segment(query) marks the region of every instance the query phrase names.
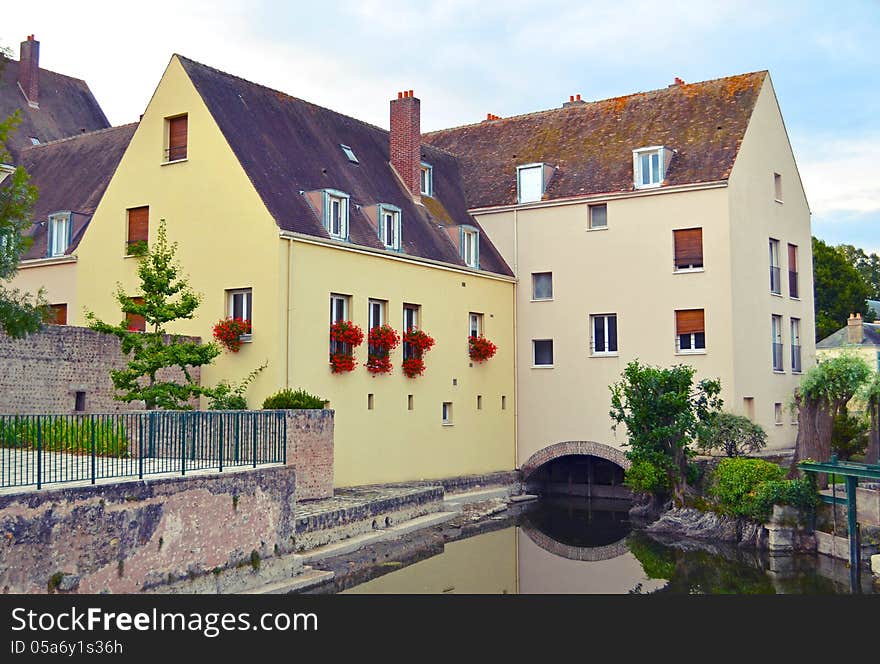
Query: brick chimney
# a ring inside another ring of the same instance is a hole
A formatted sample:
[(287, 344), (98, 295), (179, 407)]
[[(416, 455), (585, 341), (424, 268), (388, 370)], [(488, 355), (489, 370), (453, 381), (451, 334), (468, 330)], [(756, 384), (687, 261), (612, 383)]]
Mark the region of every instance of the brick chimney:
[(847, 327), (847, 338), (849, 344), (861, 344), (864, 338), (863, 323), (860, 313), (854, 313), (849, 317)]
[(390, 150), (391, 164), (405, 185), (416, 199), (420, 199), (420, 165), (421, 161), (420, 120), (420, 99), (413, 97), (413, 90), (398, 92), (398, 97), (390, 102)]
[(34, 39), (34, 35), (29, 35), (26, 41), (21, 42), (18, 83), (29, 104), (33, 107), (38, 108), (39, 86), (39, 42)]

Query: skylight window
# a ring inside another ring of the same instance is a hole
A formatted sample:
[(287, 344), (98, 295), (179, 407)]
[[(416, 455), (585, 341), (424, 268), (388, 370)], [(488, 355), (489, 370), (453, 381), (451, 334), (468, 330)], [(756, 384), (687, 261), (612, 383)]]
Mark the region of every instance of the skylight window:
[(32, 145), (38, 145), (40, 144), (40, 140), (38, 138), (34, 137), (29, 137), (30, 141), (31, 141)]
[(340, 143), (340, 146), (349, 161), (352, 163), (358, 164), (359, 162), (351, 147)]

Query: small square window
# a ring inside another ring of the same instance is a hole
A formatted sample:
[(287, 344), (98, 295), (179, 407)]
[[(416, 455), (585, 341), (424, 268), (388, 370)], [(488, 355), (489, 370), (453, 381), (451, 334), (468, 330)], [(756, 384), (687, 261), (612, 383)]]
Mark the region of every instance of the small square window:
[(661, 146), (657, 146), (638, 149), (633, 151), (633, 167), (634, 185), (636, 189), (660, 186), (665, 178), (665, 173), (667, 150)]
[(34, 137), (29, 137), (30, 142), (31, 140), (32, 145), (38, 145), (40, 144), (40, 140), (38, 138)]
[(67, 303), (62, 303), (60, 304), (50, 304), (48, 310), (47, 324), (52, 325), (67, 325)]
[(430, 197), (433, 196), (433, 171), (432, 166), (426, 163), (421, 163), (420, 168), (420, 194)]
[(442, 402), (442, 425), (453, 425), (453, 406), (452, 402)]
[(590, 222), (589, 227), (592, 229), (607, 228), (607, 204), (589, 205), (589, 220)]
[(343, 144), (339, 144), (346, 157), (351, 163), (358, 164), (359, 162), (356, 156), (351, 147)]
[(675, 310), (676, 322), (676, 351), (682, 353), (701, 353), (705, 351), (706, 345), (704, 309), (693, 309), (691, 310)]
[(543, 272), (539, 273), (532, 273), (532, 285), (533, 287), (532, 300), (549, 300), (553, 298), (552, 276), (552, 272)]
[(702, 228), (694, 228), (690, 229), (681, 229), (673, 231), (674, 241), (674, 270), (679, 271), (695, 270), (703, 268), (703, 255)]
[(533, 340), (533, 366), (538, 367), (553, 367), (553, 340)]

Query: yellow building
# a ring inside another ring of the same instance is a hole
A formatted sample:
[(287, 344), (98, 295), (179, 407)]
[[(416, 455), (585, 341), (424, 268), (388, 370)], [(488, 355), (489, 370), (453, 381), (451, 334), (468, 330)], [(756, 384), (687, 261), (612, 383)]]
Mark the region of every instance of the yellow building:
[(863, 358), (874, 371), (880, 371), (880, 323), (865, 323), (859, 313), (851, 315), (846, 324), (848, 325), (816, 343), (817, 360), (821, 361), (839, 354), (844, 351), (855, 354)]

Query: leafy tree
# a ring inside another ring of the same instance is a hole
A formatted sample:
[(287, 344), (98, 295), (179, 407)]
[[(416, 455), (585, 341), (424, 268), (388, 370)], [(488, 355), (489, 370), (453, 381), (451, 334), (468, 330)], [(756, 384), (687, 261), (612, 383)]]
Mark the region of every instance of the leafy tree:
[(880, 373), (875, 372), (871, 381), (863, 389), (859, 395), (861, 399), (867, 406), (867, 416), (870, 424), (869, 435), (869, 441), (865, 456), (865, 463), (876, 464), (880, 461)]
[(684, 365), (662, 368), (643, 365), (637, 359), (627, 365), (619, 381), (610, 386), (612, 395), (610, 415), (614, 422), (613, 429), (624, 423), (629, 437), (627, 457), (636, 465), (645, 462), (663, 470), (667, 475), (676, 504), (683, 505), (688, 488), (688, 461), (693, 452), (691, 445), (697, 440), (700, 431), (721, 407), (720, 381), (704, 379), (694, 386), (695, 368)]
[(868, 254), (863, 250), (852, 245), (839, 245), (839, 248), (860, 274), (870, 289), (870, 299), (880, 299), (880, 257), (875, 253)]
[(854, 456), (863, 454), (868, 446), (868, 433), (869, 427), (864, 417), (849, 414), (845, 407), (833, 420), (831, 435), (831, 451), (837, 454), (840, 459), (847, 460)]
[(871, 322), (874, 316), (869, 313), (867, 302), (872, 293), (871, 289), (857, 269), (851, 264), (843, 250), (829, 245), (814, 237), (812, 241), (815, 294), (816, 322), (816, 340), (821, 340), (846, 325), (851, 313), (861, 313), (864, 320)]
[[(190, 368), (209, 364), (221, 351), (215, 343), (203, 344), (175, 335), (166, 335), (166, 325), (173, 321), (193, 318), (201, 297), (192, 291), (174, 258), (178, 244), (168, 244), (164, 218), (159, 227), (155, 246), (139, 258), (138, 275), (140, 279), (143, 303), (136, 302), (124, 292), (121, 284), (117, 285), (116, 298), (125, 317), (118, 325), (111, 325), (101, 321), (90, 311), (86, 315), (92, 329), (115, 335), (120, 339), (122, 351), (131, 357), (125, 369), (111, 371), (111, 378), (117, 390), (122, 392), (114, 397), (123, 402), (144, 401), (147, 409), (190, 409), (188, 401), (194, 397), (213, 394), (211, 388), (201, 387), (192, 378)], [(127, 315), (142, 316), (148, 326), (145, 332), (129, 330)], [(159, 378), (160, 371), (177, 367), (183, 375), (184, 383)]]
[(725, 412), (721, 412), (714, 415), (701, 432), (698, 442), (698, 446), (702, 451), (720, 450), (729, 457), (736, 457), (758, 452), (767, 445), (767, 436), (763, 428), (756, 424), (746, 417)]
[[(37, 190), (29, 181), (29, 176), (23, 167), (17, 167), (10, 175), (0, 168), (0, 180), (4, 181), (0, 187), (0, 328), (13, 338), (20, 338), (40, 329), (47, 312), (42, 290), (36, 294), (24, 293), (5, 284), (15, 276), (21, 257), (33, 241), (26, 234), (31, 225), (30, 214), (37, 197)], [(11, 157), (5, 147), (9, 136), (19, 122), (18, 111), (8, 118), (0, 122), (0, 165), (10, 163)]]

